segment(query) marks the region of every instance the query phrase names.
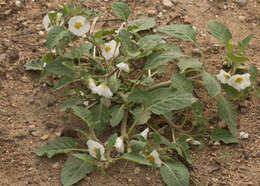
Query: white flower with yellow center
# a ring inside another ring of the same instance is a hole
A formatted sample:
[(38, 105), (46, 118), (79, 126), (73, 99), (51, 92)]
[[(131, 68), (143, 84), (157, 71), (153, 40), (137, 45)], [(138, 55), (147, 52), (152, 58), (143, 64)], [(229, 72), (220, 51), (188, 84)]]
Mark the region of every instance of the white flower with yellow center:
[(103, 96), (107, 98), (111, 98), (113, 95), (113, 94), (110, 89), (106, 84), (107, 83), (103, 83), (101, 84), (95, 88), (94, 89), (94, 93), (95, 91), (98, 95)]
[(74, 34), (78, 36), (82, 36), (87, 33), (90, 29), (90, 23), (88, 22), (86, 22), (86, 18), (82, 16), (75, 16), (71, 18), (68, 23), (69, 27), (69, 30)]
[(104, 156), (105, 149), (104, 149), (103, 145), (102, 145), (99, 143), (95, 141), (90, 139), (90, 140), (87, 141), (87, 145), (89, 150), (89, 154), (94, 157), (97, 158), (97, 153), (99, 149), (99, 151), (101, 156), (101, 160), (105, 161), (106, 160)]
[(140, 135), (143, 136), (144, 139), (147, 140), (147, 137), (149, 132), (149, 128), (146, 128), (143, 132), (142, 131)]
[(231, 75), (223, 70), (222, 68), (217, 76), (216, 76), (219, 81), (223, 84), (230, 84), (230, 81)]
[(88, 78), (88, 85), (91, 90), (93, 94), (96, 94), (96, 87), (97, 89), (95, 82), (91, 77), (89, 80)]
[(239, 91), (243, 90), (251, 85), (250, 79), (250, 75), (249, 73), (245, 73), (247, 74), (239, 75), (241, 74), (233, 75), (230, 80), (230, 85)]
[[(44, 16), (43, 21), (43, 25), (46, 31), (49, 32), (47, 31), (51, 30), (52, 26), (50, 24), (51, 22), (49, 16), (50, 13), (55, 13), (55, 11), (50, 11), (49, 13)], [(62, 15), (61, 13), (57, 13), (57, 21), (61, 23), (60, 24), (59, 26), (61, 26), (64, 22), (65, 21), (61, 20)]]
[(161, 167), (162, 162), (161, 161), (159, 157), (159, 155), (157, 151), (155, 150), (153, 150), (147, 157), (146, 155), (146, 159), (151, 163), (157, 164), (156, 165), (157, 167)]
[(124, 153), (124, 143), (121, 137), (118, 137), (116, 140), (115, 145), (114, 145), (117, 151), (117, 152), (122, 153)]
[(101, 46), (102, 55), (105, 59), (106, 60), (108, 61), (109, 60), (113, 57), (117, 57), (119, 55), (119, 51), (120, 43), (117, 44), (115, 40), (111, 40), (111, 41), (102, 45)]
[(119, 70), (121, 70), (127, 72), (129, 72), (130, 71), (129, 66), (129, 65), (123, 62), (120, 63), (115, 66), (119, 68)]

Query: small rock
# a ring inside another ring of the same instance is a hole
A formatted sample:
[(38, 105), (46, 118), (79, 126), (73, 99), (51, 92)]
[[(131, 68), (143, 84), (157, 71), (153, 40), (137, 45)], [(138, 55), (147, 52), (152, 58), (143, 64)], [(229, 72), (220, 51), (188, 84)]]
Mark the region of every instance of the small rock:
[(245, 19), (245, 16), (238, 16), (238, 19), (241, 21), (245, 21), (246, 17)]
[(44, 35), (44, 32), (43, 31), (39, 31), (39, 35)]
[(151, 179), (152, 178), (147, 176), (146, 179), (146, 180), (150, 181)]
[(33, 135), (31, 136), (38, 137), (39, 136), (39, 132), (38, 131), (34, 131), (30, 133)]
[(17, 7), (21, 7), (21, 1), (20, 0), (16, 0), (15, 3), (15, 4)]
[(161, 12), (159, 12), (159, 15), (158, 13), (157, 17), (162, 18), (163, 17), (163, 13)]
[(128, 182), (132, 182), (132, 179), (130, 178), (128, 178)]
[(53, 164), (52, 167), (53, 168), (55, 169), (59, 167), (59, 162), (57, 162)]
[(247, 5), (247, 0), (239, 0), (238, 3), (238, 5), (242, 7)]
[(218, 142), (214, 142), (213, 145), (215, 146), (219, 146), (221, 144)]
[(200, 55), (200, 50), (197, 48), (195, 48), (192, 52), (193, 55)]
[(148, 16), (152, 16), (156, 15), (157, 11), (156, 13), (156, 10), (148, 10), (147, 13), (148, 11)]
[(241, 131), (240, 134), (240, 138), (243, 139), (248, 139), (249, 135), (248, 133)]
[(42, 140), (47, 140), (49, 136), (46, 134), (45, 134), (39, 138)]
[(139, 167), (136, 167), (134, 170), (134, 174), (136, 174), (136, 175), (140, 173), (140, 171), (141, 171)]
[(57, 132), (55, 133), (57, 137), (60, 137), (61, 136), (61, 132)]
[(169, 7), (173, 6), (173, 4), (171, 0), (163, 0), (163, 5)]
[(177, 4), (177, 0), (171, 0), (172, 3), (176, 5)]

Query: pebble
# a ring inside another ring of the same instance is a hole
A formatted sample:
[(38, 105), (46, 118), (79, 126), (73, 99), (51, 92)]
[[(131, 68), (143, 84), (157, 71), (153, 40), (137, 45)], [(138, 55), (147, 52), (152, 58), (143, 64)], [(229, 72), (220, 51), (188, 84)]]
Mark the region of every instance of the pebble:
[(30, 133), (33, 135), (31, 136), (38, 137), (39, 136), (39, 132), (38, 131), (34, 131)]
[(163, 0), (163, 5), (169, 7), (173, 6), (173, 4), (171, 0)]
[(52, 167), (53, 168), (55, 169), (59, 167), (59, 162), (57, 162), (53, 164)]
[(21, 1), (20, 0), (16, 0), (15, 3), (15, 4), (17, 7), (21, 7)]
[(249, 135), (248, 133), (241, 131), (240, 134), (240, 138), (243, 139), (248, 139)]
[(242, 7), (246, 5), (247, 5), (247, 0), (239, 0), (238, 3), (238, 5)]
[(193, 55), (200, 55), (200, 50), (197, 48), (195, 48), (192, 52)]
[(177, 0), (171, 0), (172, 3), (176, 5), (177, 4)]
[(241, 21), (245, 21), (246, 17), (245, 19), (245, 16), (238, 16), (238, 19)]
[(139, 174), (141, 170), (139, 169), (141, 168), (137, 167), (134, 169), (134, 174)]
[(161, 12), (159, 12), (159, 15), (158, 13), (157, 17), (162, 18), (163, 17), (163, 13)]
[(49, 136), (46, 134), (45, 134), (39, 138), (42, 140), (47, 140)]

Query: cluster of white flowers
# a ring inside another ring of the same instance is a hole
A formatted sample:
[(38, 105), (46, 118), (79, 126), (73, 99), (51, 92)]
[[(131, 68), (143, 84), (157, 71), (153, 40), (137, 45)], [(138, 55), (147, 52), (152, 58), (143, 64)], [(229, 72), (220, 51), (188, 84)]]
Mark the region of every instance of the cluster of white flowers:
[(227, 84), (233, 87), (239, 91), (243, 90), (251, 85), (250, 79), (250, 75), (249, 73), (241, 74), (243, 75), (238, 74), (234, 75), (231, 76), (230, 74), (226, 72), (222, 69), (217, 76), (216, 76), (219, 81), (224, 84)]

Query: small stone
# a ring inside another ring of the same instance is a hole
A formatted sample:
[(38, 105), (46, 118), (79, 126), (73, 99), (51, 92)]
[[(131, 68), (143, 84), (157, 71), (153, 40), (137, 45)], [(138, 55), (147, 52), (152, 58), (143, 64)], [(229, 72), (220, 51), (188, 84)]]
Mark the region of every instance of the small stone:
[(21, 7), (21, 1), (20, 0), (16, 0), (15, 3), (15, 4), (17, 7)]
[(163, 0), (163, 5), (169, 7), (173, 6), (173, 4), (171, 0)]
[(219, 146), (221, 144), (218, 142), (214, 142), (213, 145), (215, 146)]
[(195, 48), (192, 52), (193, 55), (200, 55), (200, 50), (197, 48)]
[(238, 16), (238, 19), (241, 21), (245, 21), (246, 17), (245, 19), (245, 16)]
[(148, 11), (148, 16), (152, 16), (156, 15), (156, 10), (148, 10), (147, 13)]
[(140, 173), (140, 171), (141, 171), (139, 167), (136, 167), (134, 170), (134, 174), (136, 174), (136, 175)]
[(38, 137), (39, 136), (39, 132), (38, 131), (34, 131), (30, 133), (33, 135), (31, 136)]
[(53, 168), (55, 169), (59, 167), (59, 162), (57, 162), (53, 164), (52, 167)]
[(128, 178), (128, 182), (132, 182), (132, 179), (130, 178)]
[(238, 5), (242, 7), (247, 5), (247, 0), (239, 0), (238, 3)]
[(249, 135), (248, 133), (241, 131), (240, 134), (240, 138), (243, 139), (248, 139)]
[(151, 179), (152, 178), (147, 176), (146, 179), (146, 180), (150, 181)]
[(45, 134), (39, 138), (42, 140), (47, 140), (49, 136), (46, 134)]
[(157, 17), (162, 18), (163, 17), (163, 13), (161, 12), (159, 12), (159, 15), (158, 13)]
[(57, 132), (55, 133), (57, 137), (60, 137), (61, 136), (61, 132)]
[(172, 3), (176, 5), (178, 3), (177, 0), (171, 0)]
[(44, 32), (43, 31), (39, 31), (39, 35), (44, 35)]

